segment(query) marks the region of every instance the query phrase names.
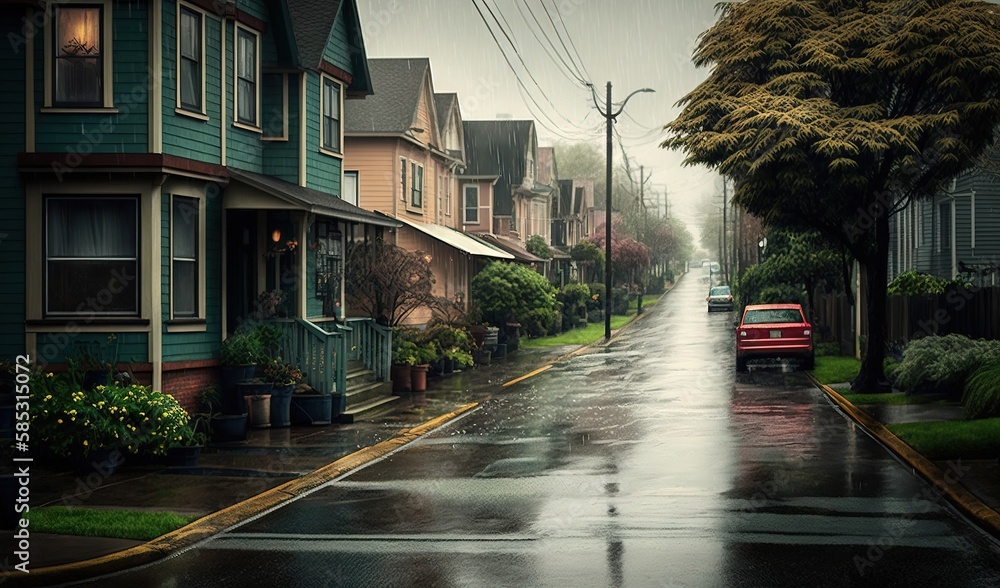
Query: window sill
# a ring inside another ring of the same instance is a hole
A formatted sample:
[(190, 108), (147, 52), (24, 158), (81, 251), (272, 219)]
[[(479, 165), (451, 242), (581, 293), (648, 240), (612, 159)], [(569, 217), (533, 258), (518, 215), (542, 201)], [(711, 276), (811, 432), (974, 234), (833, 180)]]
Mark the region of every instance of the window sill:
[(282, 136), (263, 136), (259, 139), (262, 141), (271, 142), (288, 142), (289, 140), (288, 135)]
[(329, 149), (321, 147), (319, 150), (319, 153), (340, 159), (344, 158), (343, 154)]
[(194, 111), (187, 110), (182, 108), (175, 108), (175, 113), (182, 116), (194, 119), (205, 122), (207, 122), (211, 119), (207, 115)]
[(232, 122), (232, 127), (238, 128), (259, 134), (263, 135), (263, 129), (254, 125), (237, 121)]
[(413, 214), (424, 216), (424, 210), (420, 207), (414, 207), (411, 205), (406, 205), (406, 212)]
[(25, 320), (25, 332), (45, 333), (50, 332), (66, 332), (67, 327), (72, 327), (80, 332), (107, 332), (111, 331), (126, 332), (148, 332), (151, 320), (140, 318), (112, 317), (95, 317), (91, 315), (81, 315), (77, 317), (65, 317)]
[(200, 318), (194, 318), (188, 319), (173, 319), (164, 322), (166, 333), (207, 332), (207, 323), (206, 319)]
[(40, 108), (40, 113), (51, 114), (117, 114), (120, 110), (116, 107), (82, 107), (80, 108), (47, 106)]

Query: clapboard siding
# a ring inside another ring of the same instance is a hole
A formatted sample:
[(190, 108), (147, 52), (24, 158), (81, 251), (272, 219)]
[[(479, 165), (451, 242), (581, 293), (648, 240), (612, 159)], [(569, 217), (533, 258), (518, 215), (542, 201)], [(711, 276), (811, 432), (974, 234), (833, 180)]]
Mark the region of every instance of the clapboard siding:
[[(0, 126), (5, 130), (0, 135), (0, 281), (3, 285), (3, 303), (0, 307), (0, 357), (8, 359), (25, 351), (24, 323), (25, 299), (25, 190), (16, 166), (18, 152), (23, 151), (25, 134), (24, 117), (25, 58), (23, 48), (19, 55), (13, 43), (0, 43), (0, 75), (7, 90), (0, 93)], [(0, 25), (4, 31), (19, 31), (21, 26), (20, 17), (24, 12), (6, 7), (0, 10)]]

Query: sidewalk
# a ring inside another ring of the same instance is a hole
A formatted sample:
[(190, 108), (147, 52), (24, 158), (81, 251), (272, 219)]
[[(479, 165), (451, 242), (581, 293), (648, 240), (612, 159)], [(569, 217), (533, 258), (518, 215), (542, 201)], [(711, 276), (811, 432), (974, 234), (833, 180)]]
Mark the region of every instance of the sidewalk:
[[(502, 389), (504, 383), (577, 350), (579, 345), (546, 349), (521, 349), (493, 363), (446, 377), (429, 379), (427, 393), (404, 395), (391, 412), (369, 421), (313, 427), (268, 428), (251, 430), (246, 441), (212, 445), (204, 449), (196, 468), (165, 469), (161, 466), (125, 467), (111, 477), (80, 477), (71, 472), (57, 472), (38, 466), (32, 468), (30, 508), (57, 505), (75, 505), (93, 509), (108, 508), (157, 511), (202, 517), (229, 513), (238, 504), (238, 517), (224, 517), (228, 526), (293, 497), (305, 487), (317, 486), (400, 446), (474, 407)], [(31, 576), (38, 577), (44, 568), (87, 561), (126, 550), (138, 551), (153, 543), (117, 539), (31, 533)], [(281, 489), (296, 481), (303, 488)], [(10, 554), (16, 550), (5, 544), (5, 553)], [(263, 496), (276, 493), (276, 497), (258, 501)], [(210, 526), (211, 535), (221, 530)], [(338, 463), (350, 460), (349, 467)]]

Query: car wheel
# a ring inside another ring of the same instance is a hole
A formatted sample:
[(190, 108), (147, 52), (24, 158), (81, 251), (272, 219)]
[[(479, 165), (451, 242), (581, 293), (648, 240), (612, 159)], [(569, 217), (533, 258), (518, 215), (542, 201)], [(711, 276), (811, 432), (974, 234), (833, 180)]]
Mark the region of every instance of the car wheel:
[(747, 372), (747, 359), (738, 357), (736, 359), (736, 372)]
[(814, 359), (814, 355), (810, 354), (812, 355), (809, 356), (801, 362), (800, 369), (804, 370), (808, 370), (810, 371), (814, 369), (815, 362)]

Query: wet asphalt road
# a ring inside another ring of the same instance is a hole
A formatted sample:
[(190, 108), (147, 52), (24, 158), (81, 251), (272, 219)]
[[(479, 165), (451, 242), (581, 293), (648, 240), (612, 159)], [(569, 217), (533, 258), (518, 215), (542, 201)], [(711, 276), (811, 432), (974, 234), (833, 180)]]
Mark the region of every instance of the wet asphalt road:
[(88, 584), (162, 587), (215, 586), (409, 586), (432, 587), (487, 586), (998, 586), (1000, 554), (992, 542), (936, 500), (932, 491), (839, 413), (800, 374), (761, 370), (735, 377), (731, 313), (705, 313), (705, 286), (691, 274), (649, 314), (606, 348), (567, 360), (522, 384), (507, 389), (478, 410), (398, 452), (300, 500), (158, 564)]

